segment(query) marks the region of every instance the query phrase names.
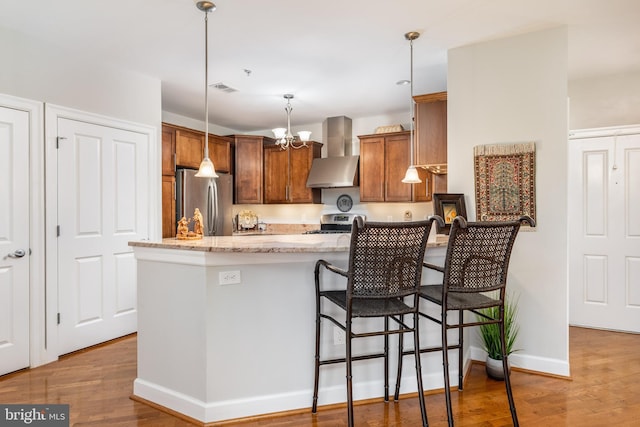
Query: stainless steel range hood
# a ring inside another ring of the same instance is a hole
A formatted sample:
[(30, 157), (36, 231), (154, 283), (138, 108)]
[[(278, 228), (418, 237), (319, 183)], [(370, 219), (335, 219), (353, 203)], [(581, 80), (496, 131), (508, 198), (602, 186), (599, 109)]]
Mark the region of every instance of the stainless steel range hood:
[(307, 187), (317, 188), (353, 187), (358, 185), (358, 166), (359, 156), (352, 154), (352, 126), (351, 119), (345, 116), (326, 118), (323, 124), (323, 142), (327, 147), (328, 157), (314, 159), (311, 169), (308, 176)]

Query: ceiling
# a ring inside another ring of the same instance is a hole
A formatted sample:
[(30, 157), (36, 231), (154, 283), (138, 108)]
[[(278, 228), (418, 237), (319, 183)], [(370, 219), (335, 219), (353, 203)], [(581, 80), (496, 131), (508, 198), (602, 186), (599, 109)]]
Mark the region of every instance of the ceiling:
[[(294, 93), (292, 127), (320, 122), (327, 117), (345, 115), (353, 118), (391, 114), (409, 110), (410, 85), (400, 86), (395, 82), (410, 78), (410, 47), (403, 34), (416, 30), (422, 34), (414, 43), (414, 95), (446, 90), (446, 50), (475, 43), (567, 25), (569, 37), (569, 78), (577, 79), (609, 74), (640, 71), (640, 0), (396, 0), (392, 1), (368, 0), (214, 0), (218, 9), (209, 14), (209, 84), (222, 83), (237, 90), (231, 94), (211, 88), (209, 96), (210, 122), (242, 133), (286, 125), (284, 93)], [(200, 120), (204, 114), (204, 13), (197, 9), (193, 0), (121, 0), (99, 1), (77, 0), (1, 0), (0, 25), (62, 48), (70, 55), (113, 65), (162, 80), (162, 110)]]

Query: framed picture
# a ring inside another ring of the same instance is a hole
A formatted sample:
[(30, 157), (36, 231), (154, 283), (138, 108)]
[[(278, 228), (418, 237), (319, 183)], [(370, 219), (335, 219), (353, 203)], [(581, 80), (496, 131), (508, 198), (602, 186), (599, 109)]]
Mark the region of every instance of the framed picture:
[(464, 199), (464, 194), (448, 194), (436, 193), (433, 195), (434, 209), (434, 213), (444, 219), (445, 225), (444, 227), (437, 226), (437, 234), (449, 234), (451, 224), (456, 216), (461, 216), (467, 219), (466, 209)]

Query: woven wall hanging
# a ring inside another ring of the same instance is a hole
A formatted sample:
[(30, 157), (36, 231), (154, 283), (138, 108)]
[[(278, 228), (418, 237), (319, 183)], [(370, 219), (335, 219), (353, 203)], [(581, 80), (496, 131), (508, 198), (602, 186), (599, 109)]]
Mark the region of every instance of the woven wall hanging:
[(501, 221), (517, 219), (522, 215), (528, 215), (536, 220), (535, 171), (535, 143), (529, 143), (481, 145), (474, 147), (475, 190), (476, 198), (476, 219), (482, 221)]

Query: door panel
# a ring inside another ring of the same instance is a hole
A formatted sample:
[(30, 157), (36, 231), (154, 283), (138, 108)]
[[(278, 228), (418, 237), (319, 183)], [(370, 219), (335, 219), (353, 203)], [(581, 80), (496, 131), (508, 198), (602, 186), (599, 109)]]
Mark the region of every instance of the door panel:
[(290, 165), (289, 157), (292, 150), (283, 150), (278, 146), (270, 146), (264, 150), (264, 203), (287, 203), (290, 201), (289, 188), (289, 182)]
[(640, 135), (612, 135), (570, 140), (569, 183), (569, 272), (570, 294), (570, 323), (574, 325), (635, 332), (640, 332), (640, 228), (638, 224), (640, 211)]
[[(0, 107), (0, 376), (29, 366), (29, 200), (29, 159), (29, 112)], [(24, 251), (25, 255), (21, 257), (15, 257), (18, 250)]]
[(58, 118), (58, 132), (62, 138), (58, 152), (58, 222), (60, 226), (60, 235), (58, 239), (58, 270), (59, 274), (58, 299), (60, 316), (59, 337), (59, 353), (62, 354), (102, 342), (136, 331), (136, 268), (133, 253), (128, 245), (128, 241), (148, 238), (148, 174), (147, 170), (148, 144), (146, 136), (138, 133), (64, 118)]

